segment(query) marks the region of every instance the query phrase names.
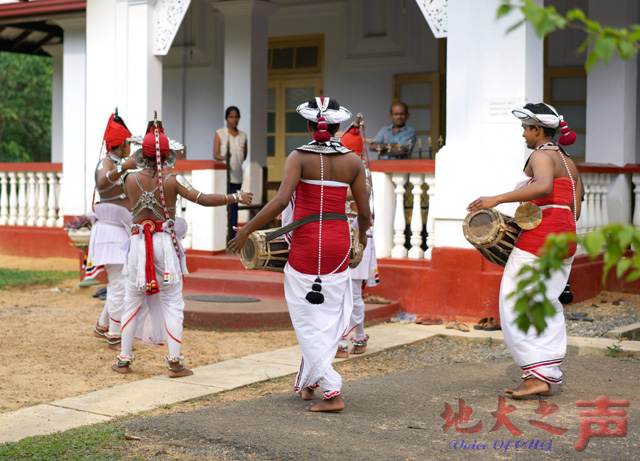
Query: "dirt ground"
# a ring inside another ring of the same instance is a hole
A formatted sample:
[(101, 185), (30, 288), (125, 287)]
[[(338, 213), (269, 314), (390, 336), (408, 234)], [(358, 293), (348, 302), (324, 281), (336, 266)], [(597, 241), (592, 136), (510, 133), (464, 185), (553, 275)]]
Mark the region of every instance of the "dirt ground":
[[(0, 413), (67, 397), (74, 396), (165, 373), (167, 367), (161, 360), (167, 353), (166, 347), (155, 347), (136, 342), (136, 361), (131, 374), (124, 376), (110, 370), (118, 352), (107, 348), (106, 341), (93, 336), (92, 329), (103, 308), (104, 302), (92, 297), (96, 290), (95, 286), (75, 291), (78, 280), (68, 280), (54, 287), (0, 290), (0, 362), (4, 364), (0, 380)], [(184, 329), (182, 353), (187, 357), (185, 364), (190, 367), (197, 367), (246, 355), (296, 345), (296, 338), (293, 330), (230, 332), (200, 331)], [(17, 258), (3, 255), (0, 259), (0, 267), (28, 270), (56, 270), (71, 271), (79, 269), (77, 259), (51, 258)]]

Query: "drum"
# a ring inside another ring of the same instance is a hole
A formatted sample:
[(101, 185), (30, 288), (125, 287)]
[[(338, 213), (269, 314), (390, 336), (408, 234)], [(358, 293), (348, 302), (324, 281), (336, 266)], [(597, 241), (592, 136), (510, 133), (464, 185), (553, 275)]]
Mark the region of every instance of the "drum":
[(515, 246), (517, 240), (521, 229), (511, 218), (493, 208), (470, 212), (465, 219), (463, 225), (463, 230), (465, 238), (487, 259), (491, 262), (504, 267), (511, 252)]
[[(282, 228), (275, 228), (271, 229), (254, 231), (249, 237), (241, 253), (241, 260), (245, 268), (249, 270), (261, 270), (277, 272), (284, 272), (284, 268), (288, 260), (289, 252), (289, 247), (283, 234), (274, 238), (273, 239), (272, 234), (276, 233)], [(349, 262), (349, 268), (356, 268), (362, 259), (363, 251), (363, 246), (359, 243), (357, 234), (353, 226), (349, 226), (350, 228), (351, 248)]]

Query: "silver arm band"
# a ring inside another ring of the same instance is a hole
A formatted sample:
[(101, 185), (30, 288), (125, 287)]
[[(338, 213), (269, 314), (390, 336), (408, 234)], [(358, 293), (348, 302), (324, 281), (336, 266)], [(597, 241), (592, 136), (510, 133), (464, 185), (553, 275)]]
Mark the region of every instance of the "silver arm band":
[(184, 176), (180, 175), (176, 175), (176, 181), (182, 186), (189, 192), (195, 188), (187, 181), (187, 180)]
[(241, 195), (241, 191), (237, 191), (233, 194), (232, 194), (236, 203), (238, 203), (240, 202), (242, 197)]
[(199, 192), (195, 200), (195, 203), (198, 204), (198, 200), (202, 193), (203, 192)]
[(112, 184), (116, 184), (117, 183), (117, 179), (116, 181), (111, 180), (110, 175), (109, 177), (109, 173), (113, 170), (109, 170), (108, 172), (107, 170), (106, 176), (107, 180)]

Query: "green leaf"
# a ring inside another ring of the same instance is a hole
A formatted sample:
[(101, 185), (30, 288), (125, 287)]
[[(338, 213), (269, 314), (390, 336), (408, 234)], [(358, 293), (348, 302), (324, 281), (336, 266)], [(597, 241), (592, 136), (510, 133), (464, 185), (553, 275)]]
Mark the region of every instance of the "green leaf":
[(620, 278), (628, 271), (632, 264), (632, 260), (627, 258), (623, 258), (618, 262), (616, 270), (617, 274), (617, 277)]
[(589, 71), (598, 61), (598, 57), (594, 50), (588, 56), (588, 57), (585, 63), (585, 68), (586, 72), (590, 72)]
[(547, 325), (543, 315), (535, 315), (534, 313), (533, 319), (533, 323), (537, 331), (538, 335), (542, 333), (545, 329)]
[(531, 323), (528, 317), (524, 314), (519, 314), (515, 321), (515, 322), (518, 328), (522, 331), (526, 333), (529, 329), (531, 325)]
[(576, 54), (580, 54), (584, 52), (588, 48), (589, 44), (594, 40), (592, 39), (594, 38), (590, 37), (586, 39), (582, 42), (582, 43), (578, 48), (576, 52)]
[(515, 305), (514, 307), (514, 311), (516, 312), (523, 313), (526, 315), (528, 312), (529, 303), (527, 298), (524, 296), (517, 300)]
[(627, 60), (632, 59), (638, 52), (638, 48), (635, 46), (633, 41), (629, 40), (621, 39), (618, 43), (618, 51), (621, 57)]
[(498, 19), (508, 14), (513, 8), (513, 6), (509, 4), (503, 4), (498, 8), (497, 17)]
[(618, 242), (619, 246), (623, 251), (627, 249), (630, 245), (632, 241), (634, 234), (634, 229), (630, 226), (623, 226), (618, 232)]
[(585, 15), (583, 11), (577, 8), (575, 8), (569, 11), (568, 11), (566, 16), (569, 21), (576, 20), (583, 22), (587, 20)]
[(634, 25), (632, 28), (632, 32), (628, 35), (629, 40), (633, 43), (638, 42), (640, 39), (640, 25)]
[(584, 236), (584, 245), (589, 255), (590, 259), (595, 259), (600, 253), (603, 247), (605, 240), (604, 236), (601, 232), (595, 231), (589, 233)]
[(606, 36), (601, 36), (596, 38), (594, 47), (594, 51), (600, 60), (607, 64), (616, 49), (616, 41), (614, 38)]
[(640, 270), (634, 270), (636, 271), (632, 271), (626, 278), (626, 281), (629, 282), (633, 282), (639, 279), (640, 277)]

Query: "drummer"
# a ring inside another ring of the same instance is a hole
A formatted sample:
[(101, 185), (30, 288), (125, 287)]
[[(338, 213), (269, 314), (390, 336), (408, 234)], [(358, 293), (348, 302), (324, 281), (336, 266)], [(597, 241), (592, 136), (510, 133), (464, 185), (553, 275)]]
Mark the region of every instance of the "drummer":
[(558, 129), (561, 133), (558, 143), (563, 146), (575, 143), (576, 134), (571, 131), (561, 115), (550, 105), (541, 103), (527, 105), (511, 112), (521, 121), (527, 148), (533, 149), (514, 191), (490, 197), (481, 197), (469, 204), (467, 210), (471, 212), (494, 207), (502, 203), (530, 201), (540, 206), (543, 211), (543, 217), (539, 226), (532, 230), (523, 230), (507, 261), (501, 282), (499, 310), (505, 341), (514, 359), (523, 370), (522, 383), (515, 389), (506, 389), (505, 392), (517, 398), (533, 394), (552, 395), (551, 384), (561, 384), (563, 375), (559, 368), (566, 354), (566, 330), (562, 304), (558, 299), (566, 286), (575, 251), (575, 244), (561, 266), (546, 282), (546, 295), (556, 309), (556, 314), (548, 320), (546, 329), (539, 335), (533, 325), (526, 333), (520, 330), (515, 323), (515, 298), (508, 296), (516, 290), (520, 270), (526, 265), (533, 265), (538, 258), (547, 236), (552, 233), (575, 232), (581, 208), (580, 198), (583, 188), (576, 166), (565, 150), (553, 141)]
[[(344, 220), (321, 220), (300, 226), (293, 231), (288, 262), (285, 268), (285, 294), (291, 318), (302, 352), (302, 360), (294, 387), (304, 400), (313, 400), (316, 387), (324, 388), (323, 401), (306, 406), (308, 411), (341, 411), (345, 405), (341, 392), (342, 378), (331, 366), (340, 339), (348, 334), (355, 325), (349, 324), (352, 309), (351, 278), (348, 265), (350, 250), (350, 228)], [(306, 119), (309, 132), (314, 140), (291, 152), (285, 163), (283, 180), (276, 196), (248, 223), (237, 231), (236, 237), (229, 242), (229, 249), (236, 253), (242, 250), (250, 234), (272, 220), (292, 202), (294, 219), (326, 213), (344, 213), (347, 188), (351, 187), (358, 212), (359, 240), (364, 247), (367, 242), (366, 231), (369, 227), (371, 215), (367, 196), (365, 172), (362, 161), (340, 144), (340, 140), (334, 137), (340, 123), (350, 119), (351, 113), (332, 98), (315, 98), (298, 106), (297, 112)]]

